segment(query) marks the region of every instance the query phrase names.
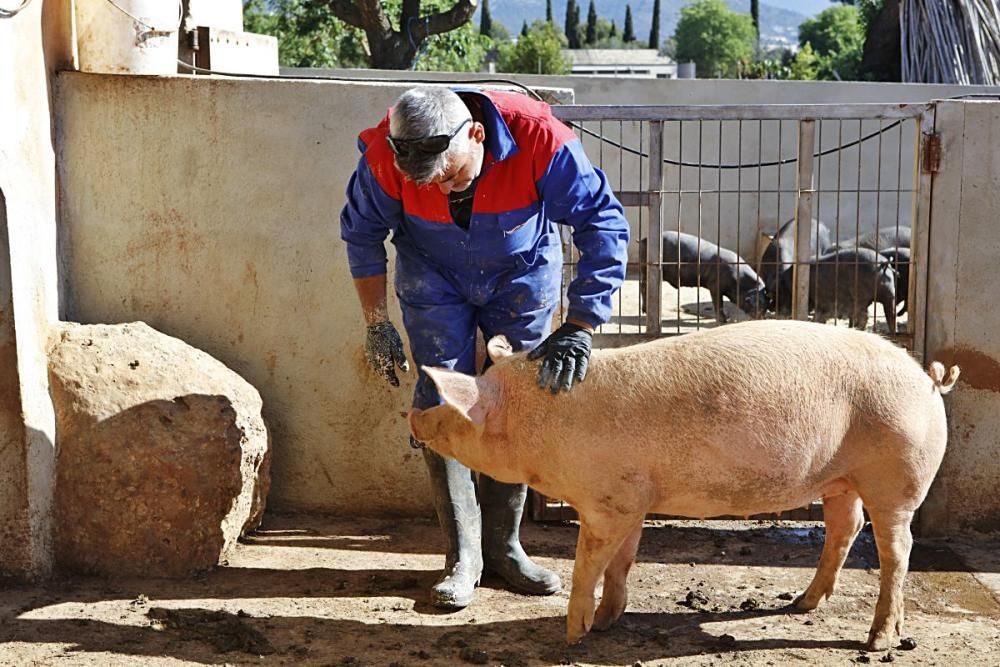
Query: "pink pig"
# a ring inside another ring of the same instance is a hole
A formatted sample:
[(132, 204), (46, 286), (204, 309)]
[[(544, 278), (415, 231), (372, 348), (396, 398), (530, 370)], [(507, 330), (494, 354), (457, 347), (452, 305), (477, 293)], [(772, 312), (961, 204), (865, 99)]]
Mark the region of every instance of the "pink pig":
[[(438, 452), (506, 483), (523, 483), (573, 506), (581, 517), (567, 621), (567, 641), (576, 643), (592, 628), (604, 631), (624, 613), (627, 599), (626, 578), (636, 554), (645, 515), (652, 512), (697, 518), (779, 512), (823, 498), (826, 536), (816, 575), (795, 605), (812, 610), (833, 592), (841, 567), (863, 523), (862, 503), (870, 515), (881, 564), (880, 591), (868, 640), (869, 650), (889, 649), (901, 631), (904, 613), (902, 589), (912, 543), (910, 520), (925, 497), (945, 452), (947, 429), (942, 395), (952, 389), (960, 370), (934, 362), (927, 373), (904, 350), (872, 333), (805, 322), (769, 320), (742, 323), (618, 349), (595, 350), (586, 379), (569, 393), (554, 396), (536, 387), (537, 364), (511, 352), (506, 340), (497, 336), (487, 346), (495, 365), (479, 378), (441, 369), (423, 368), (437, 385), (444, 404), (424, 411), (413, 409), (408, 416), (413, 436)], [(604, 574), (603, 597), (595, 613), (595, 586)]]

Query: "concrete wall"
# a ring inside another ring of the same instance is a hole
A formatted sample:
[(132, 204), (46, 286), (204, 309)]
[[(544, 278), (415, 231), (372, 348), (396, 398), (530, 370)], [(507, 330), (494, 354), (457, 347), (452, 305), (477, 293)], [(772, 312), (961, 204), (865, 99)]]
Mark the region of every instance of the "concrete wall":
[(996, 223), (1000, 206), (1000, 102), (946, 103), (939, 105), (936, 123), (942, 142), (941, 168), (934, 181), (931, 225), (926, 358), (961, 365), (962, 373), (958, 386), (947, 398), (950, 417), (949, 444), (942, 468), (921, 513), (921, 524), (926, 533), (940, 534), (966, 528), (1000, 530), (1000, 461), (997, 435), (1000, 431), (1000, 319), (996, 308), (997, 260), (1000, 255), (1000, 226)]
[[(357, 160), (356, 133), (378, 118), (405, 86), (354, 83), (96, 76), (73, 73), (60, 76), (60, 165), (67, 272), (70, 277), (66, 318), (86, 322), (119, 322), (139, 319), (202, 348), (231, 366), (260, 389), (276, 447), (271, 508), (378, 514), (429, 511), (423, 463), (406, 445), (406, 427), (399, 413), (409, 405), (413, 375), (395, 390), (367, 372), (362, 351), (364, 330), (337, 225), (344, 188)], [(937, 86), (793, 85), (790, 92), (775, 84), (659, 81), (655, 85), (677, 93), (670, 102), (747, 102), (792, 101), (798, 93), (809, 101), (922, 101), (957, 90)], [(652, 82), (622, 81), (618, 102), (649, 102)], [(962, 319), (962, 332), (990, 332), (989, 322)], [(596, 101), (594, 88), (611, 84), (586, 82), (577, 101)], [(553, 86), (579, 80), (557, 78), (539, 80)], [(400, 322), (396, 303), (390, 302), (393, 320)]]
[[(259, 388), (275, 449), (270, 508), (361, 513), (427, 512), (430, 505), (421, 453), (408, 447), (403, 412), (410, 404), (413, 374), (395, 389), (369, 373), (363, 357), (364, 327), (339, 234), (339, 215), (347, 182), (358, 160), (357, 133), (378, 119), (404, 87), (278, 81), (127, 77), (66, 73), (60, 76), (62, 220), (68, 243), (66, 259), (71, 282), (67, 319), (89, 323), (139, 320), (213, 354)], [(394, 299), (390, 305), (393, 320), (402, 327)]]
[(57, 68), (73, 64), (72, 3), (59, 0), (36, 1), (12, 19), (0, 19), (0, 210), (0, 574), (42, 576), (51, 568), (50, 515), (53, 482), (54, 418), (48, 390), (45, 348), (49, 327), (57, 318), (55, 164), (51, 118), (51, 76)]

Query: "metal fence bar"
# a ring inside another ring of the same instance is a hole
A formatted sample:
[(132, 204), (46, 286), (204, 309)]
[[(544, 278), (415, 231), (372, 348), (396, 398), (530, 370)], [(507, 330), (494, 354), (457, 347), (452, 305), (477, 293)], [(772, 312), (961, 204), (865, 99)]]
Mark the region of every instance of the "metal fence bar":
[(934, 171), (936, 167), (934, 159), (926, 160), (925, 150), (937, 151), (936, 142), (925, 141), (925, 137), (936, 137), (936, 116), (934, 107), (930, 107), (915, 121), (915, 155), (913, 175), (917, 190), (912, 198), (912, 224), (915, 231), (912, 240), (907, 301), (907, 331), (913, 335), (911, 352), (922, 364), (925, 353), (927, 310), (928, 271), (930, 228), (932, 224), (931, 213), (931, 197)]
[(859, 118), (893, 120), (919, 117), (927, 106), (926, 104), (897, 104), (860, 103), (856, 104), (826, 104), (728, 105), (701, 106), (697, 105), (557, 105), (552, 108), (554, 116), (565, 121), (615, 120), (636, 121), (701, 120), (708, 118), (715, 120), (799, 120), (803, 118), (826, 119), (855, 119)]
[(649, 122), (650, 142), (649, 152), (650, 156), (648, 180), (649, 190), (649, 220), (647, 228), (647, 242), (645, 262), (646, 280), (646, 333), (657, 333), (661, 332), (662, 256), (662, 204), (663, 174), (663, 123), (657, 120)]
[(794, 319), (809, 320), (808, 309), (810, 262), (810, 237), (814, 190), (813, 183), (813, 154), (815, 142), (816, 120), (806, 119), (799, 122), (798, 133), (798, 166), (796, 182), (797, 193), (795, 259), (793, 271), (793, 294), (792, 311)]

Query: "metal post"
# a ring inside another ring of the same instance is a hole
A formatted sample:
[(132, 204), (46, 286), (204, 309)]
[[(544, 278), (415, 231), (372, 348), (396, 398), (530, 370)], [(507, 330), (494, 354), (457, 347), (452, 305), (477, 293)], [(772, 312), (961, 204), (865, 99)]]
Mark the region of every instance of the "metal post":
[(924, 151), (929, 150), (936, 151), (939, 147), (925, 140), (928, 136), (933, 137), (936, 130), (936, 107), (932, 104), (916, 119), (913, 176), (916, 189), (913, 199), (911, 255), (909, 269), (909, 292), (906, 296), (907, 302), (907, 332), (912, 335), (911, 353), (922, 363), (925, 355), (926, 335), (928, 277), (933, 177), (937, 167), (935, 160), (927, 160)]
[(808, 319), (809, 274), (811, 221), (813, 208), (813, 158), (815, 135), (815, 120), (805, 119), (799, 122), (796, 191), (797, 204), (795, 230), (795, 262), (793, 270), (793, 291), (792, 312), (795, 319), (804, 320)]
[(646, 334), (660, 335), (661, 329), (662, 257), (662, 204), (663, 172), (663, 121), (652, 121), (648, 124), (650, 129), (649, 172), (648, 190), (649, 196), (649, 221), (647, 235), (647, 245), (644, 269), (646, 273)]

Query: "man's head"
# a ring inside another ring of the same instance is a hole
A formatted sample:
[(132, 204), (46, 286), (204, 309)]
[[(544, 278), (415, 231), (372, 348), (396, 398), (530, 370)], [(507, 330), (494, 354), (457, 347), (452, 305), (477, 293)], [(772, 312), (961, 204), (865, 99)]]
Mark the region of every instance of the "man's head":
[(485, 131), (482, 125), (472, 119), (469, 109), (457, 94), (445, 87), (418, 87), (405, 92), (397, 101), (390, 114), (389, 143), (395, 155), (396, 166), (410, 179), (420, 184), (434, 183), (445, 193), (465, 190), (479, 174), (483, 164)]

